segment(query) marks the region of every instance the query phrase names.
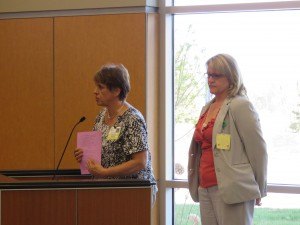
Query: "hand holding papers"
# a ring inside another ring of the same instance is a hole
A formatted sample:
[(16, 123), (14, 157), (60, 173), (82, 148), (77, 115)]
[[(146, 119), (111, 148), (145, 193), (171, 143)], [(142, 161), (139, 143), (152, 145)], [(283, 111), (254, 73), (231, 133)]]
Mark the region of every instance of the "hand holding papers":
[(102, 139), (102, 135), (100, 131), (92, 131), (90, 132), (78, 132), (77, 137), (77, 148), (79, 148), (83, 150), (83, 156), (82, 160), (80, 164), (81, 174), (89, 174), (89, 172), (86, 165), (88, 160), (92, 159), (99, 163), (101, 162), (101, 157)]

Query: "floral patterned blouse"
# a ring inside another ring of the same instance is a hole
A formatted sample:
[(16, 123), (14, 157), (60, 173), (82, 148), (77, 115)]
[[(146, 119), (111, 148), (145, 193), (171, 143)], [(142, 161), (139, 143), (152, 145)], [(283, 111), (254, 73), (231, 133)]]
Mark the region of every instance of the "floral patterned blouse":
[[(109, 130), (110, 132), (111, 127), (104, 123), (105, 115), (107, 113), (107, 109), (105, 108), (100, 112), (96, 118), (95, 123), (93, 129), (95, 131), (100, 130), (102, 133), (102, 145), (101, 162), (102, 166), (106, 168), (115, 166), (123, 163), (132, 159), (132, 154), (142, 151), (146, 150), (148, 153), (148, 159), (146, 169), (144, 169), (135, 174), (129, 176), (117, 177), (108, 177), (115, 179), (139, 179), (148, 180), (154, 183), (156, 182), (153, 174), (153, 170), (151, 164), (151, 155), (149, 150), (147, 129), (145, 121), (142, 115), (138, 110), (131, 106), (123, 113), (123, 114), (117, 117), (117, 121), (112, 128), (119, 129), (120, 129), (120, 133), (115, 141), (108, 138)], [(154, 187), (154, 192), (158, 191), (156, 185)]]

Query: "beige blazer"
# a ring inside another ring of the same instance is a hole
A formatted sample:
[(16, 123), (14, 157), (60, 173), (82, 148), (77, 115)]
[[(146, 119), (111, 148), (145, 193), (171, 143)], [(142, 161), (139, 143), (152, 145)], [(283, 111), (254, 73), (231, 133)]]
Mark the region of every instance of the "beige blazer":
[[(225, 203), (230, 204), (242, 202), (266, 196), (267, 192), (267, 156), (266, 145), (262, 135), (259, 119), (258, 115), (247, 97), (241, 96), (236, 97), (225, 100), (217, 116), (213, 129), (213, 138), (212, 143), (213, 149), (214, 163), (219, 191), (222, 198)], [(189, 151), (188, 173), (189, 190), (192, 198), (195, 202), (199, 201), (198, 195), (199, 179), (199, 170), (201, 151), (201, 146), (192, 139)], [(231, 137), (230, 150), (221, 150), (216, 147), (216, 134), (223, 133), (230, 134)], [(201, 110), (201, 115), (207, 110), (209, 106), (214, 100), (212, 100)]]

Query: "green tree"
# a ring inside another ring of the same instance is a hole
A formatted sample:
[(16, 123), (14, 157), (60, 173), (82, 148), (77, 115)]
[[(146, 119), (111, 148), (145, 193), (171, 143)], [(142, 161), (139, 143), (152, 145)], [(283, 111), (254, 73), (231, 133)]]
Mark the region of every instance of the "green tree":
[(298, 99), (295, 109), (295, 110), (292, 111), (293, 116), (293, 120), (291, 124), (290, 123), (290, 128), (293, 132), (298, 133), (300, 132), (300, 90), (298, 82), (297, 83)]
[(175, 48), (175, 67), (174, 90), (174, 96), (175, 118), (176, 123), (188, 123), (190, 122), (195, 123), (198, 118), (200, 109), (197, 105), (197, 102), (199, 99), (204, 97), (207, 87), (206, 86), (206, 81), (204, 77), (204, 70), (203, 66), (205, 62), (204, 61), (205, 49), (200, 49), (199, 51), (195, 51), (197, 48), (196, 44), (194, 40), (189, 40), (190, 35), (192, 32), (192, 27), (191, 24), (188, 28), (187, 35), (184, 43), (179, 44)]

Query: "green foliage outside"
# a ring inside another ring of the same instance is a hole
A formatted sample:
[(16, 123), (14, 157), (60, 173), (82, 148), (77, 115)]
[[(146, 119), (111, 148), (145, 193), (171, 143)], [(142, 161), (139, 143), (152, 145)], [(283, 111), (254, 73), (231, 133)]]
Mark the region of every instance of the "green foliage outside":
[[(199, 216), (199, 208), (198, 204), (186, 204), (188, 205), (182, 204), (178, 204), (176, 205), (175, 206), (175, 220), (174, 225), (196, 225), (194, 222), (189, 219), (189, 215), (195, 215)], [(200, 221), (199, 225), (202, 223)]]
[[(254, 219), (254, 225), (300, 225), (300, 209), (282, 209), (260, 208), (255, 208)], [(197, 204), (189, 204), (187, 205), (182, 204), (178, 205), (175, 205), (175, 225), (201, 225), (201, 222), (197, 223), (193, 222), (189, 216), (190, 215), (199, 215), (199, 208)]]
[(257, 208), (255, 209), (254, 220), (254, 225), (299, 225), (300, 223), (300, 209), (279, 209), (261, 208)]
[[(201, 49), (197, 50), (197, 44), (193, 38), (192, 26), (190, 25), (187, 30), (185, 39), (175, 47), (175, 52), (174, 63), (175, 67), (174, 76), (174, 111), (175, 123), (186, 123), (195, 124), (198, 118), (200, 108), (198, 104), (200, 99), (205, 99), (206, 95), (208, 92), (206, 83), (206, 79), (203, 75), (206, 70), (203, 66), (205, 62), (205, 49)], [(300, 225), (300, 209), (276, 209), (259, 207), (255, 208), (254, 221), (254, 225)], [(199, 208), (198, 204), (176, 204), (174, 210), (175, 214), (174, 223), (176, 225), (201, 225), (199, 214)], [(297, 83), (298, 93), (298, 98), (292, 111), (290, 111), (292, 114), (291, 122), (289, 127), (293, 132), (298, 133), (300, 132), (300, 89)], [(267, 104), (278, 107), (277, 101), (271, 105), (274, 94), (272, 92), (270, 95), (260, 96), (256, 96), (255, 100), (259, 109), (263, 110)], [(268, 110), (272, 111), (272, 107)]]
[(299, 133), (300, 131), (300, 89), (298, 85), (298, 84), (297, 82), (298, 94), (298, 101), (297, 101), (295, 109), (292, 111), (293, 117), (294, 117), (292, 122), (290, 126), (291, 130), (296, 133)]
[(204, 69), (200, 67), (205, 64), (203, 57), (204, 57), (205, 49), (197, 50), (195, 40), (189, 40), (191, 36), (192, 32), (192, 26), (190, 25), (186, 34), (186, 39), (184, 43), (182, 43), (175, 47), (175, 66), (174, 89), (174, 99), (175, 119), (176, 123), (190, 123), (194, 124), (199, 116), (200, 111), (200, 107), (196, 105), (199, 98), (204, 98), (204, 96), (206, 85), (206, 81), (204, 75)]
[[(195, 124), (199, 116), (200, 110), (203, 104), (199, 104), (199, 100), (207, 99), (208, 89), (207, 84), (206, 86), (207, 81), (203, 74), (206, 72), (205, 64), (206, 60), (206, 49), (200, 46), (195, 39), (194, 33), (192, 25), (189, 25), (185, 32), (185, 36), (183, 40), (177, 40), (174, 49), (175, 53), (174, 60), (174, 115), (176, 123), (186, 123)], [(272, 111), (274, 107), (278, 107), (278, 101), (285, 101), (284, 93), (281, 99), (274, 98), (275, 92), (279, 90), (270, 90), (270, 92), (263, 96), (255, 96), (255, 92), (253, 98), (257, 108), (262, 111), (267, 110)], [(291, 121), (289, 125), (290, 130), (295, 133), (300, 133), (300, 88), (297, 82), (298, 97), (294, 107), (289, 113), (291, 113)]]

